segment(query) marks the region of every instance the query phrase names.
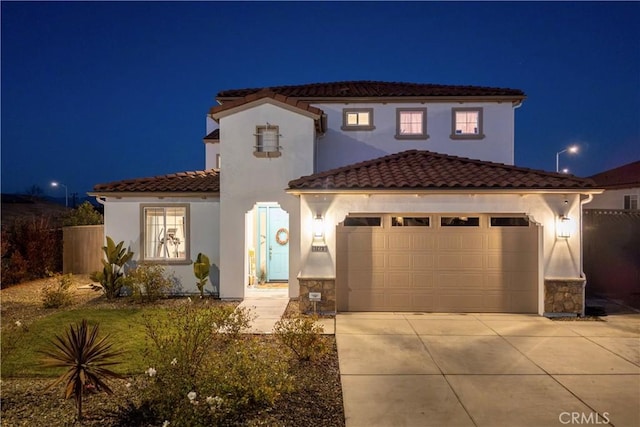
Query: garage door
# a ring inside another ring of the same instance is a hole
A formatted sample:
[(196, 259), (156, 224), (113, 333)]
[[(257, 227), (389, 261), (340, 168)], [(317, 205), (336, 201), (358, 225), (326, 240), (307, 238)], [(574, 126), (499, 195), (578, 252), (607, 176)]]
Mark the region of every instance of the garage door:
[(338, 311), (419, 311), (442, 312), (498, 312), (537, 313), (538, 253), (538, 228), (524, 216), (479, 214), (466, 216), (421, 214), (403, 215), (381, 214), (377, 215), (350, 215), (337, 228), (337, 269), (336, 282)]

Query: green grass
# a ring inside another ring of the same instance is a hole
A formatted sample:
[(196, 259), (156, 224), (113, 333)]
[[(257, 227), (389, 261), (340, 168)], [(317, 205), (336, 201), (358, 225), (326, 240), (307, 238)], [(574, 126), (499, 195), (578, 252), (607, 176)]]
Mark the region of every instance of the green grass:
[(2, 355), (1, 373), (2, 377), (56, 377), (64, 370), (43, 368), (40, 363), (43, 355), (37, 352), (50, 346), (49, 342), (57, 335), (64, 336), (69, 325), (78, 323), (83, 319), (87, 319), (90, 324), (100, 323), (99, 337), (109, 334), (114, 350), (121, 350), (126, 352), (116, 360), (122, 363), (114, 366), (113, 370), (121, 374), (141, 374), (146, 368), (143, 356), (146, 345), (146, 339), (143, 321), (143, 315), (152, 316), (164, 316), (165, 310), (149, 307), (147, 308), (110, 309), (81, 309), (58, 312), (29, 324), (27, 331), (17, 330), (2, 330), (2, 344), (3, 348)]

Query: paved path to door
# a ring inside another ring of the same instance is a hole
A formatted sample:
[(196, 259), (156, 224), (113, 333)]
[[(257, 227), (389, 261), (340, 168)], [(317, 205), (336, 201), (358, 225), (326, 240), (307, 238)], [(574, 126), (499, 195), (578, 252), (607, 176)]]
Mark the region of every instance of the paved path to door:
[(502, 426), (536, 426), (591, 425), (640, 426), (640, 315), (607, 316), (605, 322), (583, 321), (554, 321), (534, 315), (498, 315), (351, 313), (336, 316), (336, 334), (347, 427)]
[(244, 307), (250, 309), (255, 318), (248, 333), (265, 334), (269, 334), (273, 332), (273, 328), (275, 324), (282, 316), (289, 302), (288, 293), (288, 289), (285, 288), (281, 289), (245, 289), (245, 297), (238, 307)]

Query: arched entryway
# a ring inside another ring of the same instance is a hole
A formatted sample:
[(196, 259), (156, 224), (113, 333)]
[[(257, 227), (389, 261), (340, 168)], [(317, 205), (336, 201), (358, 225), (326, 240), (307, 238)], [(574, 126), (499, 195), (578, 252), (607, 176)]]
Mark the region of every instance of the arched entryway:
[(247, 285), (254, 286), (277, 283), (287, 283), (289, 275), (289, 214), (281, 208), (278, 203), (266, 202), (259, 202), (246, 215), (246, 247), (248, 256), (247, 277)]

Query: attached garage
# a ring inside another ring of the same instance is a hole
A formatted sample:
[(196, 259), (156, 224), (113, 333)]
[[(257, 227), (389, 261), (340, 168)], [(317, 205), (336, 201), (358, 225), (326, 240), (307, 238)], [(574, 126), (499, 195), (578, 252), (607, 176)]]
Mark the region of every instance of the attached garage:
[(350, 214), (336, 229), (336, 283), (338, 311), (398, 311), (535, 313), (538, 311), (538, 278), (539, 228), (524, 215), (486, 214), (427, 214)]

